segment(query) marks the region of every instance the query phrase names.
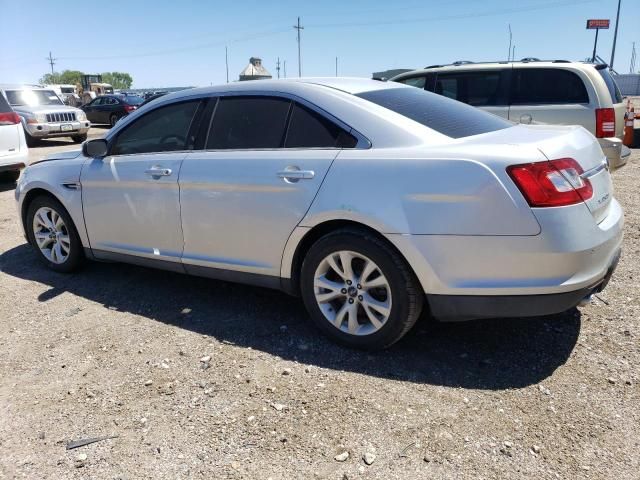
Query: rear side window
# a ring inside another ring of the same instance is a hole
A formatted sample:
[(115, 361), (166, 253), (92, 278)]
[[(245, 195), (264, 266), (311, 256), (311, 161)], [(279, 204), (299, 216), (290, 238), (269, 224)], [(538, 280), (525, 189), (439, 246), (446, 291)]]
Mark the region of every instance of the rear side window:
[(506, 74), (500, 70), (493, 71), (479, 72), (464, 72), (446, 73), (438, 74), (434, 92), (439, 94), (468, 104), (474, 106), (494, 106), (507, 105), (507, 95)]
[(418, 77), (414, 77), (402, 79), (398, 80), (399, 83), (402, 83), (411, 86), (423, 89), (425, 88), (426, 78), (425, 76), (420, 76)]
[(622, 102), (622, 95), (615, 81), (607, 68), (602, 68), (597, 70), (602, 77), (606, 84), (608, 90), (610, 94), (613, 104), (617, 104)]
[(216, 107), (206, 147), (208, 149), (245, 149), (280, 148), (283, 143), (287, 120), (291, 102), (289, 100), (271, 97), (232, 97), (221, 97)]
[(350, 134), (343, 129), (319, 114), (296, 103), (293, 104), (289, 126), (286, 137), (285, 148), (351, 148), (355, 147), (357, 140)]
[(451, 138), (460, 138), (494, 131), (511, 127), (513, 124), (499, 117), (481, 110), (433, 93), (413, 88), (395, 88), (360, 93), (357, 96), (379, 105), (400, 114)]
[(567, 70), (550, 68), (535, 68), (519, 69), (513, 69), (512, 80), (511, 105), (563, 104), (589, 103), (588, 93), (582, 79), (576, 74)]
[(13, 111), (12, 109), (5, 98), (1, 93), (0, 96), (0, 113), (8, 113)]
[(119, 155), (188, 150), (188, 143), (187, 139), (191, 124), (200, 100), (180, 102), (156, 109), (138, 118), (121, 132), (117, 137), (111, 149), (110, 155)]

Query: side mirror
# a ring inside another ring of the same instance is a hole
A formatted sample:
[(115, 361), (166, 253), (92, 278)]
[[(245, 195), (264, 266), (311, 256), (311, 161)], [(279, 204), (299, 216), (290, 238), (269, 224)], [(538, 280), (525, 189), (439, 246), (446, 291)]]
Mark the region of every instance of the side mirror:
[(108, 145), (106, 139), (95, 139), (84, 142), (82, 146), (82, 150), (83, 154), (87, 157), (96, 158), (102, 158), (106, 156), (108, 151)]

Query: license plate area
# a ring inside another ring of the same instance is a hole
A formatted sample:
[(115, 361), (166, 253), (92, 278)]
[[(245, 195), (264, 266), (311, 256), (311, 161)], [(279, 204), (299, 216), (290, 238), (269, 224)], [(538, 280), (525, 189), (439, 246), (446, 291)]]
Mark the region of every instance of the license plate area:
[(61, 131), (69, 131), (73, 130), (73, 126), (70, 124), (62, 124), (60, 127)]

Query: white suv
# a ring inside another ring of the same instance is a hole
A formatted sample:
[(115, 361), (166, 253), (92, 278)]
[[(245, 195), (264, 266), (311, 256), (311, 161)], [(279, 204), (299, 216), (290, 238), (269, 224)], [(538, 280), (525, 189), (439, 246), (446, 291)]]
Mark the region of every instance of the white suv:
[(391, 80), (431, 91), (477, 107), (518, 123), (535, 124), (581, 125), (597, 137), (612, 170), (619, 168), (627, 162), (631, 151), (622, 144), (625, 108), (620, 91), (605, 64), (593, 64), (561, 60), (545, 61), (534, 59), (512, 62), (473, 63), (464, 61), (445, 66), (436, 65), (398, 75)]
[(27, 164), (28, 150), (20, 117), (13, 110), (4, 97), (0, 93), (0, 173), (4, 172), (8, 172), (16, 179), (20, 171)]

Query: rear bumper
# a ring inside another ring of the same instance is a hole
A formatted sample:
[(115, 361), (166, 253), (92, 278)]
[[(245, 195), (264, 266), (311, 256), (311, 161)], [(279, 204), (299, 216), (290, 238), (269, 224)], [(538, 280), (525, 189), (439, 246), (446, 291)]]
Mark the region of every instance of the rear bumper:
[(19, 153), (15, 154), (8, 155), (0, 157), (0, 172), (9, 171), (15, 171), (22, 170), (28, 163), (28, 150), (24, 147)]
[(536, 295), (486, 296), (426, 295), (431, 315), (441, 321), (451, 322), (490, 318), (505, 318), (532, 317), (556, 314), (566, 311), (577, 306), (585, 299), (604, 290), (617, 266), (620, 255), (619, 250), (607, 271), (605, 277), (592, 286), (564, 293)]

